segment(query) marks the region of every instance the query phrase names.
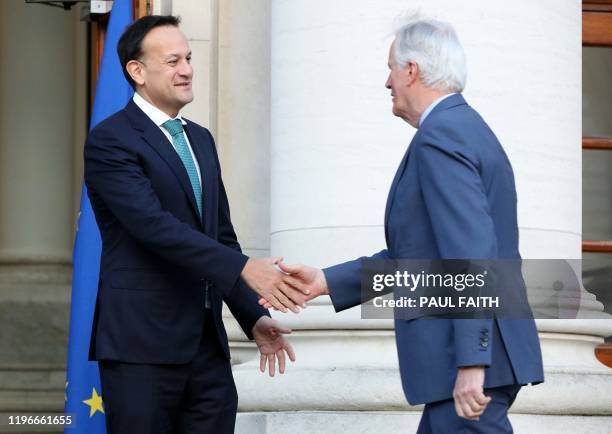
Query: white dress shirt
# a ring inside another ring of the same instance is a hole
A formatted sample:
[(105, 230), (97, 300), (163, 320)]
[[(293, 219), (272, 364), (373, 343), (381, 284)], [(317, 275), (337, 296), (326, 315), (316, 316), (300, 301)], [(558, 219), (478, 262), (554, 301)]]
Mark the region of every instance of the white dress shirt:
[(425, 119), (437, 105), (445, 99), (451, 96), (457, 94), (455, 93), (449, 93), (440, 97), (430, 104), (428, 107), (421, 116), (420, 120), (419, 121), (419, 127), (421, 126)]
[[(136, 105), (159, 127), (162, 132), (167, 138), (174, 149), (174, 146), (170, 133), (161, 125), (167, 121), (173, 119), (165, 113), (147, 101), (137, 93), (134, 93), (133, 100)], [(200, 184), (203, 188), (200, 170), (198, 162), (196, 158), (187, 135), (183, 130), (183, 135), (186, 141), (196, 168)], [(174, 119), (180, 119), (183, 125), (187, 125), (179, 113)]]

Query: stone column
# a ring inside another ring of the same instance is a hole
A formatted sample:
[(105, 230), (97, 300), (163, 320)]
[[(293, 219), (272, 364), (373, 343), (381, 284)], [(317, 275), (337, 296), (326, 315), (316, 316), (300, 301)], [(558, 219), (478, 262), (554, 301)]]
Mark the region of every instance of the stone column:
[(0, 78), (2, 84), (0, 98), (0, 178), (0, 261), (4, 263), (37, 263), (66, 265), (71, 261), (72, 205), (71, 189), (73, 136), (74, 29), (72, 14), (39, 5), (27, 5), (23, 2), (2, 2), (0, 8), (2, 24), (0, 39), (0, 53), (3, 57)]
[[(271, 1), (271, 254), (285, 256), (286, 261), (325, 266), (375, 252), (384, 246), (383, 215), (389, 184), (414, 131), (391, 113), (391, 99), (384, 85), (388, 72), (386, 64), (393, 18), (407, 7), (404, 1), (375, 2), (342, 0), (294, 0), (290, 2)], [(517, 177), (521, 250), (525, 258), (579, 258), (581, 234), (580, 67), (581, 4), (578, 0), (533, 2), (522, 0), (510, 3), (479, 0), (460, 5), (448, 0), (421, 0), (410, 3), (426, 15), (453, 22), (467, 52), (469, 75), (465, 96), (493, 128), (508, 153)], [(328, 299), (319, 300), (299, 315), (275, 315), (294, 328), (293, 342), (299, 359), (282, 378), (269, 379), (258, 373), (256, 359), (234, 368), (240, 397), (238, 432), (309, 432), (323, 428), (329, 432), (404, 432), (415, 430), (420, 414), (406, 404), (401, 389), (391, 321), (361, 320), (359, 308), (335, 315)], [(610, 421), (612, 372), (596, 361), (592, 348), (612, 331), (610, 319), (538, 321), (546, 366), (547, 384), (522, 391), (513, 411), (516, 430), (530, 432), (588, 431)], [(590, 316), (597, 309), (597, 304), (592, 302)], [(551, 420), (543, 415), (561, 415)], [(599, 419), (578, 415), (599, 415)]]
[(73, 201), (75, 58), (76, 12), (18, 1), (0, 2), (0, 161), (0, 411), (59, 411), (63, 408), (64, 378), (67, 337), (72, 245), (74, 228)]
[[(269, 24), (270, 20), (270, 2), (266, 0), (226, 0), (219, 2), (218, 97), (218, 127), (217, 142), (221, 160), (224, 181), (231, 207), (232, 221), (243, 250), (248, 255), (254, 257), (267, 257), (270, 252), (270, 46)], [(224, 311), (224, 316), (232, 351), (232, 363), (239, 363), (252, 357), (255, 350), (228, 311)]]
[(241, 0), (228, 0), (220, 3), (219, 18), (219, 125), (218, 140), (222, 161), (224, 181), (232, 207), (232, 220), (243, 249), (248, 256), (264, 257), (269, 255), (270, 181), (270, 38), (266, 29), (270, 22), (270, 1), (260, 0), (245, 2)]

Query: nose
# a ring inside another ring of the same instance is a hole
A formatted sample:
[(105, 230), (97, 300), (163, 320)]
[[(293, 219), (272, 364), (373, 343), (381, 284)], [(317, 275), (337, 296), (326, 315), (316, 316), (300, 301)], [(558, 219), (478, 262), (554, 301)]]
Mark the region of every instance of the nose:
[(192, 76), (193, 72), (193, 68), (191, 64), (187, 61), (185, 60), (180, 63), (181, 66), (178, 72), (182, 76), (188, 77), (190, 78)]
[(389, 74), (385, 84), (385, 86), (387, 89), (391, 89), (391, 74)]

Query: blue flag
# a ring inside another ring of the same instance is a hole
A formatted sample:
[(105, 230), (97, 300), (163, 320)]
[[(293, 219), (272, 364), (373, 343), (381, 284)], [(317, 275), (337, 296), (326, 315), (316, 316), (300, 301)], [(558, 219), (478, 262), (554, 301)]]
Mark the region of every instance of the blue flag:
[[(101, 239), (85, 186), (83, 185), (76, 238), (73, 255), (73, 272), (66, 391), (65, 413), (74, 415), (73, 428), (66, 428), (64, 433), (101, 434), (106, 433), (104, 409), (97, 362), (88, 362), (89, 343), (98, 286), (101, 245)], [(119, 38), (125, 29), (132, 21), (132, 2), (128, 0), (114, 0), (105, 40), (103, 54), (96, 89), (95, 99), (90, 126), (92, 128), (101, 121), (124, 107), (132, 96), (133, 91), (124, 77), (116, 49)]]

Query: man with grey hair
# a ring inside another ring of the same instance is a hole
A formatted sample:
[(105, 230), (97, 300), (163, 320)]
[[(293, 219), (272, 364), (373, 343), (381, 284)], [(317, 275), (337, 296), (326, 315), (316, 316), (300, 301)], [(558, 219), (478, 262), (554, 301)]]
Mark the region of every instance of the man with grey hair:
[[(513, 172), (509, 161), (497, 138), (477, 112), (468, 105), (461, 94), (466, 82), (465, 55), (452, 25), (438, 21), (413, 18), (398, 29), (390, 49), (388, 64), (390, 71), (386, 84), (393, 98), (393, 113), (418, 129), (398, 169), (390, 189), (385, 212), (386, 249), (368, 258), (361, 258), (321, 270), (303, 265), (279, 265), (287, 274), (285, 282), (303, 292), (310, 291), (304, 302), (322, 294), (329, 294), (337, 312), (361, 303), (360, 279), (364, 259), (484, 259), (488, 260), (507, 259), (519, 260), (516, 194)], [(426, 403), (417, 433), (453, 433), (457, 432), (510, 433), (512, 429), (507, 413), (522, 385), (543, 382), (541, 352), (535, 324), (532, 319), (417, 319), (395, 319), (395, 328), (401, 377), (406, 397), (412, 405)]]

